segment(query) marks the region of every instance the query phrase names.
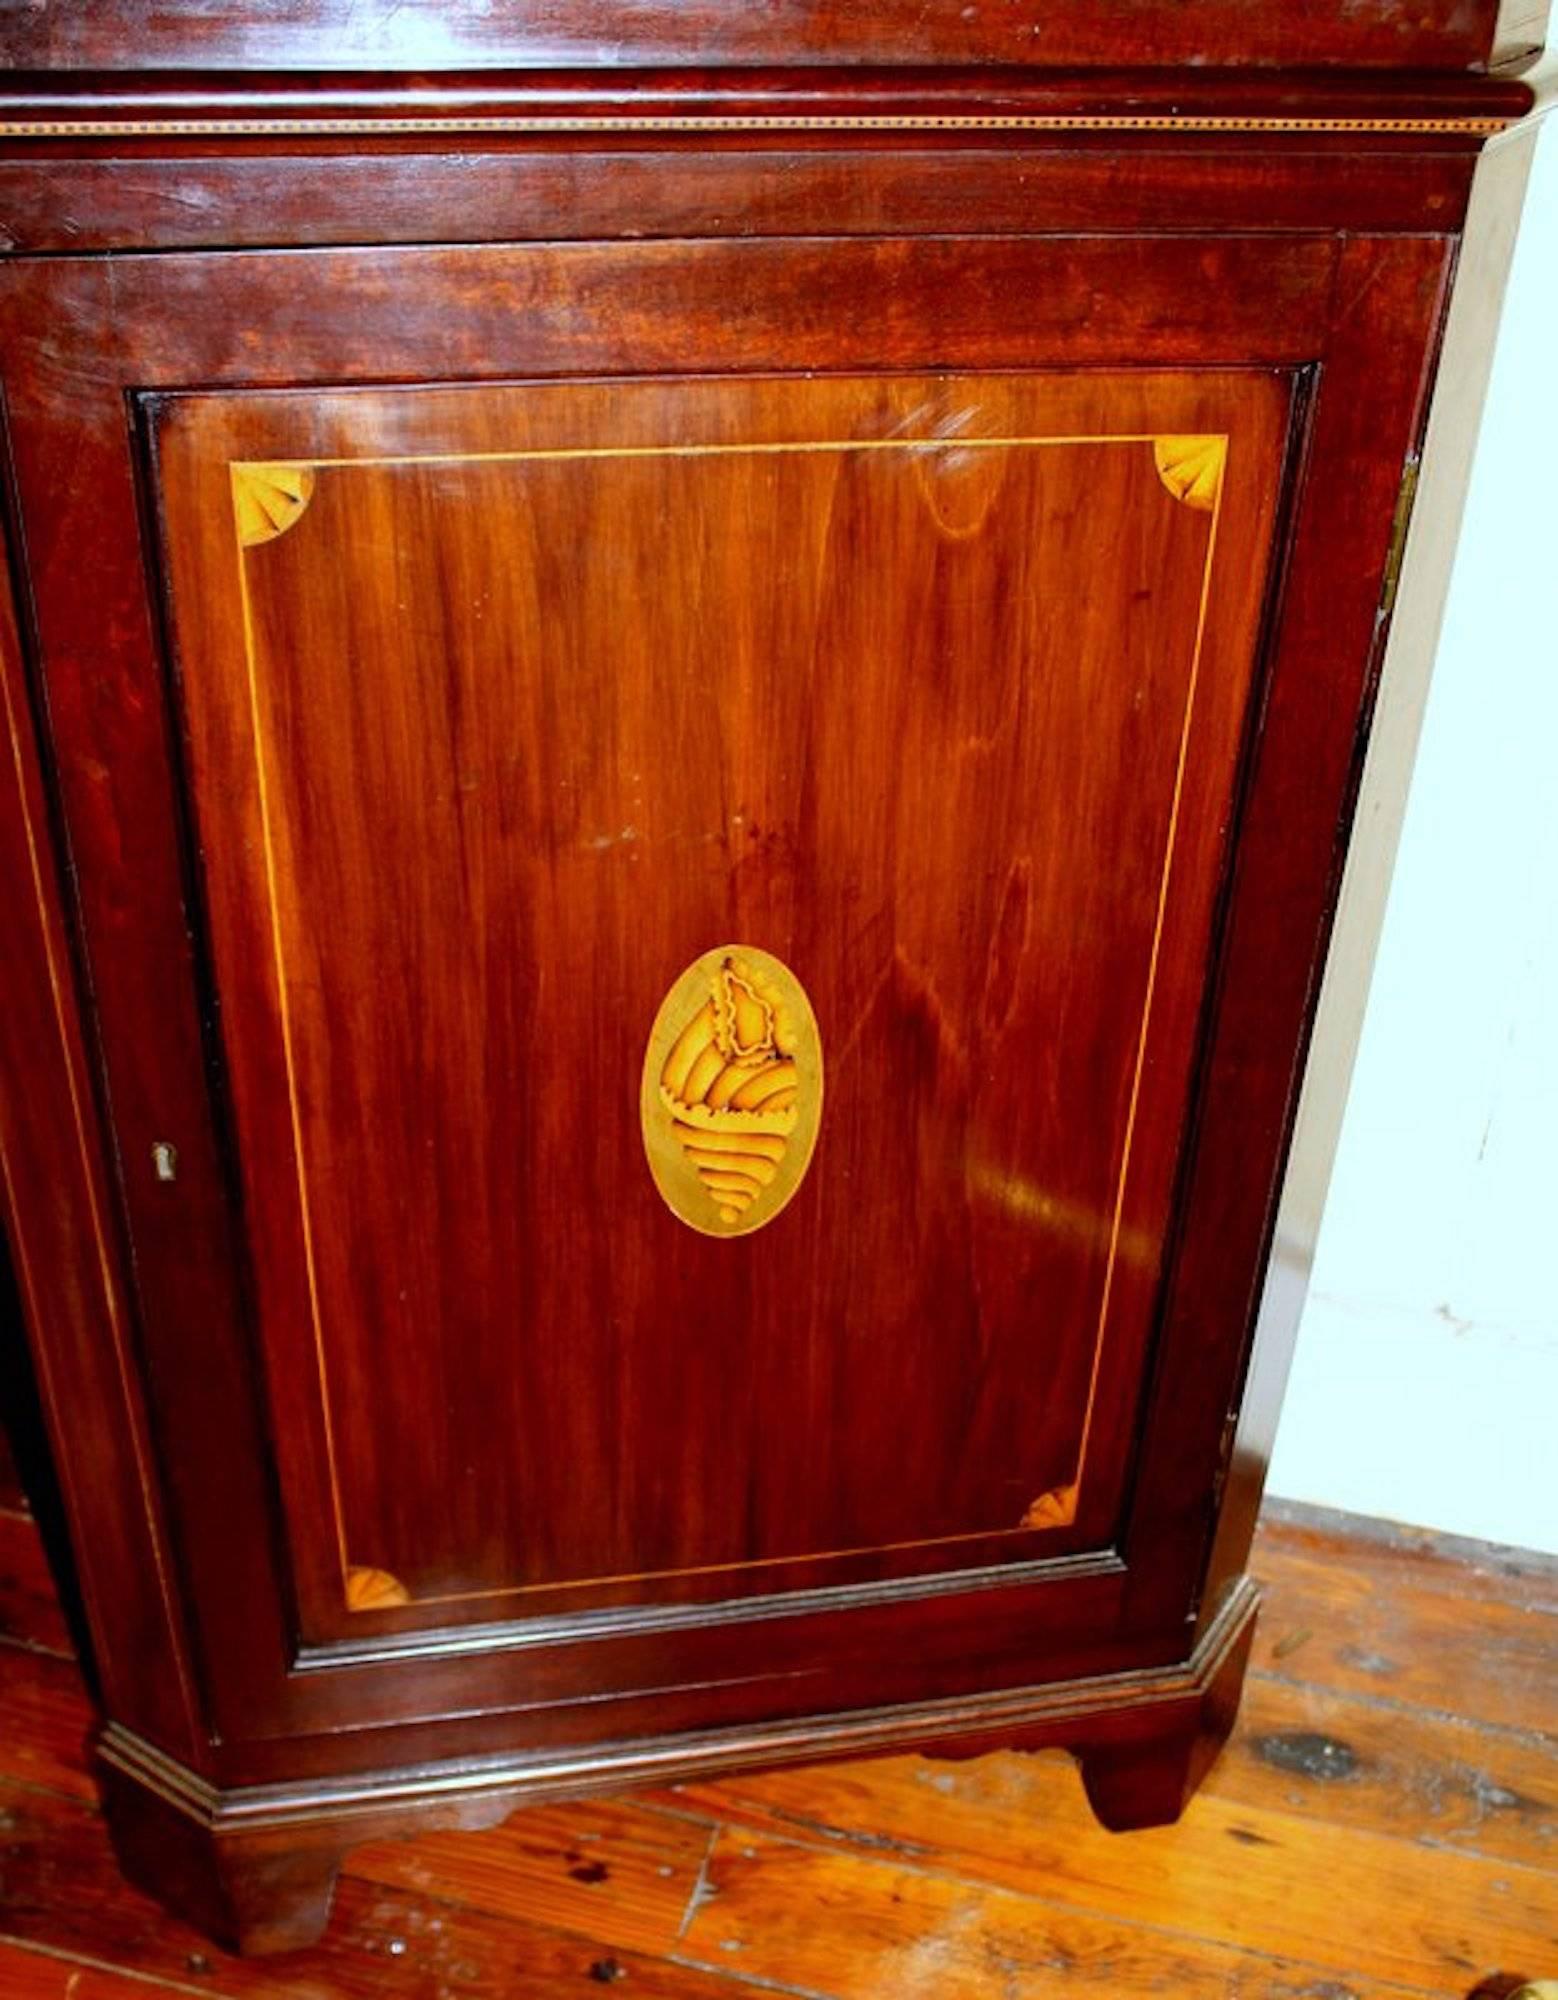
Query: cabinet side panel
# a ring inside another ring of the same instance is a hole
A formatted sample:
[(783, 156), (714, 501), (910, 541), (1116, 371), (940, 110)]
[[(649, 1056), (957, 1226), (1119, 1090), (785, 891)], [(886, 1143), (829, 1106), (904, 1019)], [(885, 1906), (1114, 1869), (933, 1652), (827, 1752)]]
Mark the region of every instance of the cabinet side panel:
[[(1171, 1357), (1215, 1345), (1227, 1363), (1201, 1372), (1195, 1393), (1175, 1397), (1173, 1421), (1149, 1421), (1127, 1551), (1136, 1579), (1134, 1615), (1150, 1623), (1192, 1583), (1185, 1564), (1204, 1565), (1218, 1496), (1204, 1476), (1231, 1440), (1338, 884), (1378, 664), (1382, 584), (1405, 459), (1419, 438), (1451, 268), (1450, 239), (1350, 242), (1342, 256), (1274, 639), (1270, 685), (1253, 754), (1229, 905), (1218, 1014), (1208, 1052), (1201, 1129), (1186, 1191), (1183, 1246), (1164, 1304), (1160, 1405)], [(1247, 1554), (1259, 1488), (1246, 1466), (1233, 1486), (1205, 1609)]]
[(73, 972), (12, 599), (8, 588), (0, 596), (0, 752), (0, 874), (7, 910), (5, 1005), (0, 1011), (0, 1199), (74, 1543), (79, 1579), (104, 1694), (116, 1714), (134, 1715), (152, 1739), (199, 1761), (201, 1742), (135, 1370), (96, 1112), (88, 1080)]

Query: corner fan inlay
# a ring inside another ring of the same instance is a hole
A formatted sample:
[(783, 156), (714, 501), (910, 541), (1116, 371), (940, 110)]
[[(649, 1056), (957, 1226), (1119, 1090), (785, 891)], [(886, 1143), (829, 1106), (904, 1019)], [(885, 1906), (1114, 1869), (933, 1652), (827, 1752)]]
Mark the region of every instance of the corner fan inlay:
[(353, 1613), (398, 1607), (412, 1603), (410, 1592), (390, 1573), (380, 1569), (363, 1566), (350, 1566), (345, 1574), (345, 1596), (347, 1609)]
[(1200, 511), (1212, 511), (1220, 494), (1227, 456), (1227, 438), (1219, 435), (1167, 435), (1154, 439), (1154, 457), (1159, 476), (1167, 490), (1177, 499)]
[(306, 509), (313, 494), (316, 473), (309, 467), (286, 463), (234, 462), (229, 467), (238, 537), (242, 547), (254, 547), (277, 538), (293, 526)]

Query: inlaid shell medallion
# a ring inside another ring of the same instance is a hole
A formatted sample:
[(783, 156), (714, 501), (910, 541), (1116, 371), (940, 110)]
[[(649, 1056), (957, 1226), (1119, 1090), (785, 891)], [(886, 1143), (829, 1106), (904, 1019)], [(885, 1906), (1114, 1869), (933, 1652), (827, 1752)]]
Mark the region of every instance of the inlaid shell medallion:
[(715, 1236), (748, 1234), (772, 1220), (792, 1197), (808, 1169), (823, 1107), (823, 1064), (816, 1018), (800, 981), (778, 958), (755, 947), (730, 944), (705, 953), (679, 976), (659, 1009), (650, 1035), (642, 1079), (641, 1114), (647, 1159), (658, 1190), (672, 1211), (692, 1229)]

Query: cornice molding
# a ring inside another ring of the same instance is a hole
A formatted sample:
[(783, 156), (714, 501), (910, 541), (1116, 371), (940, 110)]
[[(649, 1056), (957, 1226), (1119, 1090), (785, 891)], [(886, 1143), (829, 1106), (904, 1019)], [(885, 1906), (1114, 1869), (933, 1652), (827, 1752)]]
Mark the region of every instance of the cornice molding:
[(784, 133), (802, 139), (990, 135), (1329, 135), (1487, 138), (1527, 111), (1531, 93), (1518, 81), (1457, 77), (1278, 74), (1256, 79), (1224, 72), (1169, 77), (1130, 72), (1019, 77), (996, 71), (970, 78), (874, 71), (853, 75), (726, 71), (681, 79), (664, 73), (519, 75), (482, 78), (312, 80), (220, 77), (197, 83), (126, 84), (120, 79), (35, 78), (0, 93), (0, 145), (34, 143), (147, 146), (218, 142), (446, 141), (468, 135), (505, 139), (715, 139)]

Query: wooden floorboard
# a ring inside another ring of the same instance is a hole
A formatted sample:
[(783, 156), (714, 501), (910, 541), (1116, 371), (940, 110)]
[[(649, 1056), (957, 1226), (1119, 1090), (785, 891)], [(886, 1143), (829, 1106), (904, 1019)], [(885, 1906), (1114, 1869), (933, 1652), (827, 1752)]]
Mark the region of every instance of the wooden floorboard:
[(71, 1640), (50, 1575), (37, 1525), (31, 1514), (16, 1506), (0, 1504), (0, 1643), (19, 1644), (67, 1658), (71, 1652)]
[(1500, 1732), (1375, 1700), (1366, 1700), (1256, 1673), (1247, 1680), (1239, 1727), (1217, 1770), (1214, 1794), (1231, 1804), (1280, 1809), (1323, 1824), (1398, 1836), (1407, 1828), (1421, 1841), (1540, 1869), (1558, 1867), (1558, 1739), (1527, 1732)]
[(757, 2000), (776, 1993), (820, 2000), (1021, 2000), (1029, 1994), (1120, 2000), (1384, 2000), (1469, 1995), (1493, 1975), (1558, 1975), (1558, 1563), (1286, 1510), (1263, 1523), (1254, 1566), (1269, 1589), (1240, 1723), (1230, 1748), (1178, 1828), (1120, 1837), (1096, 1828), (1068, 1759), (1000, 1754), (956, 1765), (908, 1757), (830, 1765), (531, 1810), (490, 1831), (362, 1848), (348, 1861), (331, 1930), (321, 1947), (283, 1960), (236, 1963), (123, 1885), (109, 1854), (84, 1756), (91, 1716), (32, 1557), (14, 1536), (9, 1548), (25, 1600), (1, 1606), (0, 1730), (0, 2000), (129, 2000), (173, 1992), (271, 2000), (530, 2000), (613, 1985), (647, 2000)]
[[(1281, 1808), (1228, 1801), (1214, 1790), (1198, 1800), (1179, 1826), (1120, 1840), (1077, 1812), (1075, 1773), (1059, 1760), (996, 1756), (964, 1770), (939, 1771), (916, 1760), (895, 1760), (858, 1775), (841, 1766), (701, 1790), (698, 1806), (730, 1827), (830, 1844), (880, 1869), (888, 1857), (867, 1855), (867, 1843), (891, 1841), (907, 1866), (965, 1887), (973, 1883), (1015, 1891), (1086, 1921), (1115, 1917), (1291, 1963), (1333, 1964), (1333, 1941), (1321, 1935), (1338, 1880), (1372, 1916), (1343, 1941), (1350, 1976), (1439, 1992), (1475, 1963), (1476, 1939), (1496, 1928), (1505, 1951), (1529, 1962), (1546, 1954), (1554, 1926), (1553, 1884), (1543, 1873), (1448, 1850), (1433, 1857), (1431, 1901), (1425, 1898), (1424, 1848), (1386, 1833), (1303, 1819)], [(746, 1870), (735, 1868), (742, 1890), (723, 1889), (714, 1914), (727, 1913), (747, 1890)], [(722, 1835), (716, 1863), (730, 1861), (729, 1844)]]
[(107, 1967), (96, 1967), (40, 1949), (21, 1947), (0, 1943), (0, 1994), (7, 2000), (150, 2000), (169, 1991), (167, 1985), (147, 1981)]

